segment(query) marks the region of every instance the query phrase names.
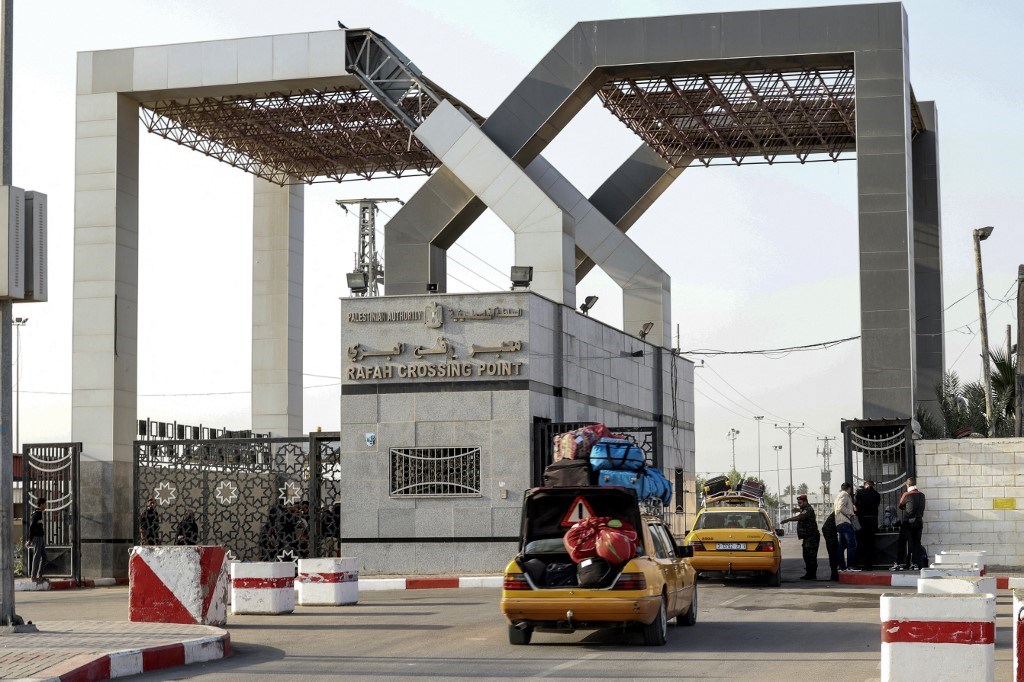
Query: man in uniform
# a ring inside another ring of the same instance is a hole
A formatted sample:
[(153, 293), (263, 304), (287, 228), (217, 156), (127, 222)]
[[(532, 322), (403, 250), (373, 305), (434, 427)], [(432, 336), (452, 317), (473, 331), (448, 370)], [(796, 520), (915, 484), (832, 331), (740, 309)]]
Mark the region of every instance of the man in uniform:
[(797, 521), (797, 536), (802, 542), (802, 552), (805, 565), (805, 574), (799, 578), (803, 580), (816, 580), (817, 562), (817, 557), (820, 541), (820, 536), (813, 507), (808, 503), (807, 495), (803, 494), (797, 497), (799, 509), (796, 515), (781, 522), (784, 523)]
[(821, 531), (826, 547), (830, 571), (830, 580), (834, 582), (839, 582), (839, 577), (838, 570), (839, 544), (837, 527), (835, 521), (835, 513), (831, 512), (828, 516), (822, 526)]

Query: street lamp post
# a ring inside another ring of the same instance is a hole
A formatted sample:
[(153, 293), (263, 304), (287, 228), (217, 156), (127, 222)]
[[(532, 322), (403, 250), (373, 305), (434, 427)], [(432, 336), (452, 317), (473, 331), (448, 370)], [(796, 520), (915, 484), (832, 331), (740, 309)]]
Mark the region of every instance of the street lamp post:
[(16, 331), (16, 356), (17, 362), (16, 387), (16, 396), (15, 431), (16, 435), (15, 444), (15, 451), (21, 454), (20, 437), (20, 383), (22, 375), (22, 358), (20, 336), (21, 328), (27, 324), (28, 318), (19, 317), (14, 319), (13, 324)]
[(790, 508), (792, 508), (794, 503), (793, 496), (794, 496), (793, 477), (792, 446), (792, 436), (794, 432), (802, 428), (804, 424), (796, 425), (789, 423), (785, 426), (783, 426), (776, 424), (775, 428), (786, 431), (789, 438), (789, 470), (790, 475), (789, 479), (790, 491)]
[(757, 442), (758, 464), (758, 480), (761, 481), (761, 451), (760, 430), (760, 426), (761, 422), (764, 418), (763, 414), (762, 416), (756, 416), (752, 417), (757, 421)]
[(735, 441), (740, 432), (738, 429), (733, 428), (728, 431), (727, 437), (732, 441), (732, 470), (736, 472), (735, 449)]
[(986, 416), (988, 427), (988, 437), (994, 436), (994, 429), (991, 392), (991, 375), (987, 327), (987, 322), (980, 242), (986, 240), (991, 234), (994, 229), (991, 225), (973, 230), (973, 236), (979, 308), (980, 333), (982, 349), (982, 371), (985, 393)]
[(779, 513), (778, 520), (781, 520), (781, 506), (782, 498), (781, 479), (779, 458), (779, 454), (783, 446), (781, 445), (773, 445), (772, 447), (776, 453), (777, 488), (778, 494), (778, 509)]

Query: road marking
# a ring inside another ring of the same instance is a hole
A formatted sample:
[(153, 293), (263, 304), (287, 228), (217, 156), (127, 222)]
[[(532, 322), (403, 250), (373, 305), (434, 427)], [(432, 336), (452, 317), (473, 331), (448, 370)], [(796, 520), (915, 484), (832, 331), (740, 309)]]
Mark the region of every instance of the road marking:
[(739, 595), (723, 602), (718, 606), (725, 607), (742, 600), (748, 596), (746, 595)]
[(597, 658), (602, 654), (598, 653), (593, 653), (581, 658), (564, 662), (547, 670), (532, 676), (534, 678), (541, 678), (546, 677), (553, 673), (578, 665), (580, 663)]

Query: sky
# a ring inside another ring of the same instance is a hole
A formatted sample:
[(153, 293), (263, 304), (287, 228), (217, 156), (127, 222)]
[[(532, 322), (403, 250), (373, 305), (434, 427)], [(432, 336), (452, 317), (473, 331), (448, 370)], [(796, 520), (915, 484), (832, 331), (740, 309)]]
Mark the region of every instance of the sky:
[[(49, 194), (50, 302), (15, 305), (14, 316), (27, 317), (18, 358), (20, 442), (62, 442), (71, 439), (71, 381), (75, 80), (76, 52), (126, 47), (334, 29), (337, 21), (383, 33), (433, 79), (485, 117), (576, 22), (608, 18), (842, 4), (818, 0), (625, 1), (593, 0), (298, 2), (285, 4), (260, 0), (116, 0), (14, 2), (14, 185)], [(632, 239), (654, 256), (673, 279), (672, 316), (681, 349), (759, 350), (818, 343), (859, 335), (856, 163), (850, 153), (841, 162), (689, 168), (629, 232)], [(250, 176), (143, 131), (140, 144), (140, 216), (139, 417), (235, 429), (250, 427), (252, 205)], [(938, 102), (947, 366), (969, 381), (980, 377), (977, 301), (971, 229), (988, 224), (997, 228), (983, 249), (990, 345), (1003, 346), (1007, 324), (1015, 323), (1017, 266), (1024, 261), (1024, 240), (1018, 222), (1024, 146), (1018, 131), (1024, 107), (1018, 69), (1022, 3), (908, 0), (911, 78), (917, 99)], [(737, 468), (786, 486), (791, 453), (794, 482), (819, 486), (822, 439), (840, 437), (840, 420), (861, 416), (860, 344), (854, 340), (822, 350), (787, 354), (705, 357), (695, 376), (697, 473), (719, 473), (731, 467), (733, 428)], [(375, 196), (412, 197), (423, 177), (309, 185), (305, 194), (304, 427), (339, 428), (340, 323), (337, 304), (357, 243), (356, 220), (336, 207), (335, 200)], [(636, 137), (594, 101), (543, 152), (586, 196), (639, 144)], [(505, 290), (513, 251), (512, 233), (488, 212), (449, 251), (449, 292)], [(578, 287), (579, 296), (600, 295), (591, 316), (621, 326), (621, 294), (597, 268)], [(841, 441), (831, 441), (833, 470), (841, 476)], [(804, 423), (791, 439), (777, 425)], [(385, 204), (378, 225), (383, 226), (396, 207)], [(780, 466), (773, 445), (782, 445)]]

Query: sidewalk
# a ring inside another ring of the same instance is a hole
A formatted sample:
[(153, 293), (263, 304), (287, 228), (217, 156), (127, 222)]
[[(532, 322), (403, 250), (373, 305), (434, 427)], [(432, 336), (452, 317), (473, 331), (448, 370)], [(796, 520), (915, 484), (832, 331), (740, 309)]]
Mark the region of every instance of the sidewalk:
[(88, 680), (102, 680), (217, 659), (230, 655), (230, 637), (224, 629), (206, 626), (152, 623), (88, 621), (44, 621), (36, 624), (40, 632), (0, 635), (0, 678), (26, 681), (59, 680), (63, 682), (84, 682)]
[(15, 580), (15, 592), (32, 591), (42, 591), (100, 587), (106, 587), (120, 585), (128, 585), (128, 578), (107, 578), (83, 579), (80, 584), (68, 578), (52, 578), (40, 584), (28, 579)]
[[(499, 575), (489, 576), (464, 576), (460, 577), (428, 576), (415, 576), (411, 577), (389, 576), (360, 577), (359, 582), (359, 590), (365, 591), (416, 589), (459, 588), (501, 587), (503, 583), (503, 576)], [(84, 579), (80, 585), (68, 579), (52, 579), (45, 583), (37, 584), (29, 580), (19, 580), (14, 584), (17, 592), (58, 590), (123, 585), (128, 585), (128, 579), (98, 578), (96, 579)]]

